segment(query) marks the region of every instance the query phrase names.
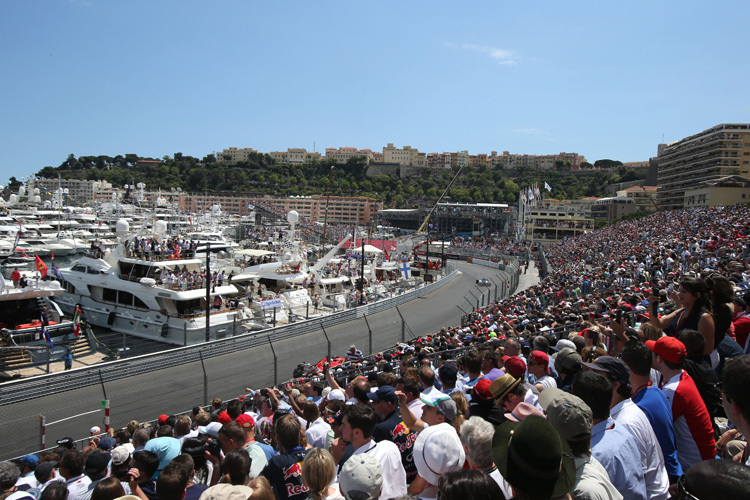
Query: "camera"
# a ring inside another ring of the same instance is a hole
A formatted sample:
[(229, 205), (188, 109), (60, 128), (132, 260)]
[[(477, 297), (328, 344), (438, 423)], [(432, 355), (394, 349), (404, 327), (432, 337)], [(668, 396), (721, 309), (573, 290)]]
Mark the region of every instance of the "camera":
[(188, 448), (183, 448), (183, 453), (187, 453), (193, 457), (204, 457), (206, 450), (212, 455), (219, 458), (220, 452), (220, 448), (218, 440), (210, 440), (202, 444), (204, 445)]

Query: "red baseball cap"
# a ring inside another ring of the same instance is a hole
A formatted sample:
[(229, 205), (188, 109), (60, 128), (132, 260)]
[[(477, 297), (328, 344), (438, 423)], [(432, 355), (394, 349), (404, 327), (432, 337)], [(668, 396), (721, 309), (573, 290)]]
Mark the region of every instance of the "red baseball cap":
[(531, 352), (529, 356), (529, 361), (531, 361), (544, 365), (546, 370), (549, 371), (549, 356), (545, 353), (541, 351), (536, 350)]
[(505, 367), (505, 371), (510, 374), (517, 378), (521, 377), (525, 374), (526, 370), (526, 364), (520, 357), (514, 356), (503, 356), (503, 362)]
[(159, 425), (163, 425), (166, 424), (167, 420), (169, 417), (168, 415), (164, 414), (163, 414), (158, 417), (158, 423)]
[(218, 422), (222, 424), (226, 424), (231, 422), (231, 418), (225, 410), (218, 415), (217, 420)]
[(244, 413), (237, 417), (238, 418), (234, 421), (243, 428), (250, 428), (254, 427), (255, 423), (253, 417), (250, 415)]
[(490, 388), (492, 381), (486, 378), (483, 378), (476, 382), (474, 386), (474, 391), (477, 396), (481, 399), (487, 401), (493, 401), (493, 396), (490, 390)]
[(650, 340), (645, 342), (645, 344), (650, 350), (669, 362), (674, 363), (678, 363), (682, 361), (687, 354), (686, 347), (681, 341), (674, 337), (663, 337), (656, 341)]

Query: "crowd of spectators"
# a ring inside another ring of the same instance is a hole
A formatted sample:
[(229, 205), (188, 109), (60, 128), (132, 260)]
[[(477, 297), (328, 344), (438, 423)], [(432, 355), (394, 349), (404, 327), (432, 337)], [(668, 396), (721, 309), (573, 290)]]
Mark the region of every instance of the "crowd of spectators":
[(190, 415), (162, 415), (152, 424), (129, 423), (126, 428), (94, 437), (83, 452), (68, 448), (72, 441), (62, 439), (57, 450), (0, 465), (0, 498), (56, 498), (64, 489), (69, 499), (108, 499), (130, 494), (142, 499), (220, 498), (335, 499), (521, 499), (579, 498), (584, 499), (750, 498), (750, 447), (745, 446), (750, 427), (750, 324), (748, 276), (750, 208), (737, 206), (661, 212), (637, 221), (625, 222), (544, 248), (551, 272), (541, 283), (467, 315), (460, 326), (450, 326), (367, 357), (353, 345), (336, 367), (327, 364), (280, 387), (250, 390), (228, 404), (216, 399), (209, 409), (196, 407)]

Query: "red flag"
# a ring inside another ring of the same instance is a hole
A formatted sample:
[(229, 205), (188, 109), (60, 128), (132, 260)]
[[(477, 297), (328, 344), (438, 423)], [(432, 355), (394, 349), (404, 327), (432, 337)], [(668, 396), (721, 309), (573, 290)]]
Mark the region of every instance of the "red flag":
[(42, 260), (38, 255), (35, 255), (36, 266), (37, 270), (41, 272), (41, 277), (44, 278), (47, 276), (47, 267)]
[(389, 255), (387, 249), (384, 248), (385, 260), (388, 261), (390, 260)]
[(51, 254), (51, 259), (54, 260), (55, 259), (54, 254)]

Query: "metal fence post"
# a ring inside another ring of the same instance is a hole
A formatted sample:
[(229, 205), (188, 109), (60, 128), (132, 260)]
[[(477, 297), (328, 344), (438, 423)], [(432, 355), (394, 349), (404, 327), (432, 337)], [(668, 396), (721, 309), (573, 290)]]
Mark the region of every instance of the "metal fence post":
[(198, 351), (201, 362), (203, 372), (204, 406), (208, 406), (208, 378), (207, 373), (205, 367), (202, 351)]
[(270, 336), (268, 334), (267, 338), (272, 351), (274, 362), (274, 386), (278, 385), (278, 359), (275, 352)]
[(405, 320), (398, 307), (398, 306), (394, 309), (396, 309), (401, 319), (401, 338), (402, 343), (405, 343), (406, 324)]
[(323, 324), (321, 320), (321, 330), (322, 330), (327, 341), (327, 355), (329, 362), (331, 358), (331, 343)]
[(372, 330), (369, 324), (369, 322), (366, 315), (363, 317), (366, 323), (368, 331), (369, 349), (368, 355), (373, 353), (373, 339)]
[(40, 414), (38, 418), (39, 423), (40, 437), (40, 449), (43, 450), (46, 448), (45, 440), (46, 442), (46, 420), (45, 416)]

